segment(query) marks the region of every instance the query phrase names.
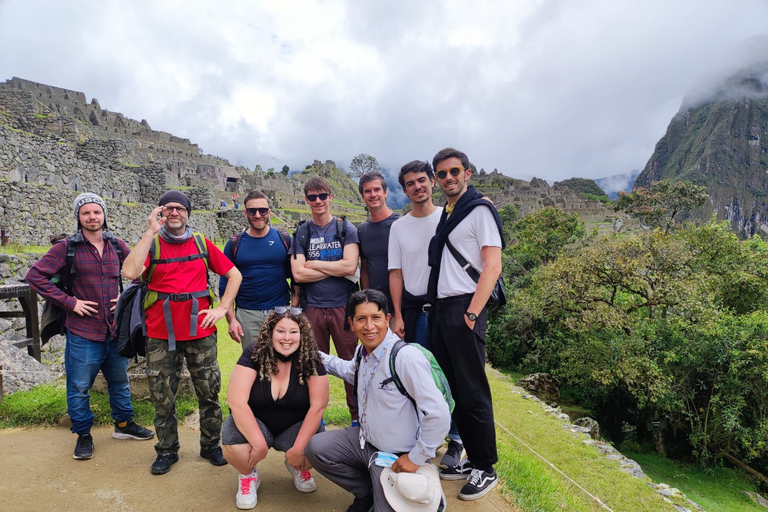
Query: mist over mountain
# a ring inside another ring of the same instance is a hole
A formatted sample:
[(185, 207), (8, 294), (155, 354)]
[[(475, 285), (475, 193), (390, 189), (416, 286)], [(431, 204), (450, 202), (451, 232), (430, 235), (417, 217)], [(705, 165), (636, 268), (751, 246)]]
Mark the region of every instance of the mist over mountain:
[(619, 174), (606, 177), (600, 178), (594, 180), (599, 187), (604, 190), (610, 199), (617, 199), (620, 191), (628, 192), (632, 190), (634, 183), (641, 170), (633, 170), (626, 173)]
[(653, 154), (635, 182), (634, 187), (648, 187), (652, 182), (667, 179), (675, 181), (683, 180), (707, 187), (710, 198), (709, 202), (693, 215), (706, 220), (714, 211), (720, 219), (729, 219), (733, 229), (745, 236), (757, 233), (768, 234), (768, 35), (748, 39), (724, 64), (718, 67), (686, 96), (679, 111), (672, 119), (665, 134), (657, 143)]

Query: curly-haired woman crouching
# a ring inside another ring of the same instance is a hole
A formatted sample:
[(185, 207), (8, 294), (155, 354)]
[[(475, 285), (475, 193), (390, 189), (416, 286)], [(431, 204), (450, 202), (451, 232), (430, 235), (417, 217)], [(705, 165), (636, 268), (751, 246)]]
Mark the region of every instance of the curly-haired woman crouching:
[(252, 509), (257, 503), (256, 492), (260, 484), (256, 464), (265, 458), (270, 447), (285, 452), (285, 464), (293, 478), (296, 489), (302, 492), (312, 492), (317, 488), (303, 452), (311, 436), (326, 429), (320, 423), (329, 398), (329, 386), (325, 368), (320, 360), (310, 323), (299, 308), (278, 308), (267, 317), (257, 340), (245, 349), (231, 376), (227, 399), (231, 413), (222, 429), (223, 452), (226, 460), (240, 472), (236, 504), (239, 509)]

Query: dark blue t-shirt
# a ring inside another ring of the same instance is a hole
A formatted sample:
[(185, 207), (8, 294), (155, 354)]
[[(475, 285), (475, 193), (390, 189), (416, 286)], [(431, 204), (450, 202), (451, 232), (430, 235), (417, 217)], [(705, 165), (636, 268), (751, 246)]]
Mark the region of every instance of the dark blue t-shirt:
[[(237, 252), (236, 261), (232, 257), (232, 240), (228, 241), (223, 251), (226, 256), (235, 263), (243, 278), (235, 301), (236, 307), (249, 310), (265, 310), (287, 305), (290, 300), (286, 271), (287, 250), (281, 238), (278, 230), (271, 228), (265, 237), (259, 238), (252, 237), (247, 232), (243, 233)], [(228, 279), (221, 276), (219, 286), (219, 291), (222, 296)]]

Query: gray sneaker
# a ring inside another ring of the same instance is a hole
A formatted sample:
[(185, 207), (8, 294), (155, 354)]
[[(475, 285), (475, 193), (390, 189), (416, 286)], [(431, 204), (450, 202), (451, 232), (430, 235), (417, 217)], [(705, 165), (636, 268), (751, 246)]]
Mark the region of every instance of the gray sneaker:
[(126, 426), (120, 427), (116, 423), (112, 437), (116, 439), (125, 439), (148, 440), (154, 437), (154, 432), (143, 427), (137, 424), (132, 420), (128, 420)]
[(450, 440), (446, 451), (440, 462), (440, 465), (447, 468), (458, 465), (461, 461), (464, 450), (463, 444), (460, 441)]

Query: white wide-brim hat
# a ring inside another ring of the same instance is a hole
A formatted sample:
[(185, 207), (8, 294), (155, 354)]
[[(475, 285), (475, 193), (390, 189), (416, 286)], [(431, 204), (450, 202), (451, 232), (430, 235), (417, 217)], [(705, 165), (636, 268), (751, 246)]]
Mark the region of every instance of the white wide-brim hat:
[(419, 467), (415, 473), (396, 473), (390, 468), (385, 468), (380, 475), (380, 481), (389, 505), (397, 512), (436, 512), (444, 496), (440, 482), (438, 471), (431, 463)]

